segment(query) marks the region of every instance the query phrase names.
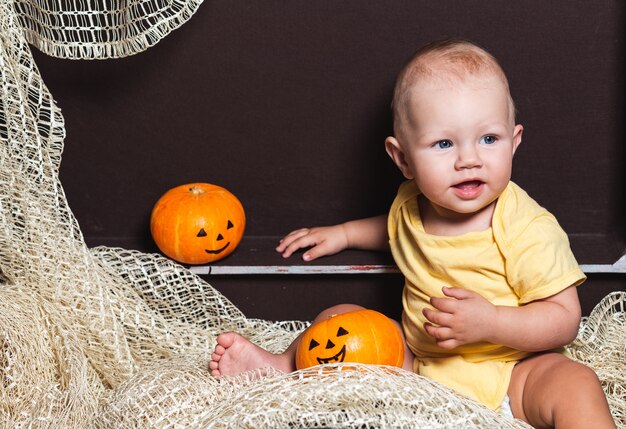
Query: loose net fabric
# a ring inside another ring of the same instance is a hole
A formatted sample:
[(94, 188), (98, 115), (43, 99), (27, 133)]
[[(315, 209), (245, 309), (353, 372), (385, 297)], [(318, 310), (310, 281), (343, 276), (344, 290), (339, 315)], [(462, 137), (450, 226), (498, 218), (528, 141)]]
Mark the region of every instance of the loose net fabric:
[(155, 44), (172, 31), (187, 21), (201, 4), (203, 0), (21, 0), (14, 3), (20, 16), (24, 34), (29, 42), (45, 53), (57, 57), (77, 59), (96, 59), (119, 58), (140, 52)]
[[(323, 366), (287, 374), (271, 370), (251, 372), (232, 377), (211, 378), (206, 367), (218, 333), (233, 329), (272, 352), (281, 352), (309, 324), (298, 321), (272, 322), (247, 318), (215, 289), (182, 267), (162, 257), (116, 248), (87, 248), (77, 222), (69, 208), (58, 175), (65, 133), (63, 118), (34, 63), (26, 40), (50, 53), (67, 57), (104, 58), (140, 52), (188, 18), (198, 5), (193, 2), (123, 1), (0, 1), (0, 427), (99, 428), (251, 427), (256, 428), (301, 427), (335, 427), (522, 428), (528, 425), (500, 415), (425, 378), (394, 368), (351, 364), (350, 368)], [(626, 428), (624, 363), (626, 351), (625, 317), (626, 293), (618, 293), (608, 296), (582, 324), (579, 337), (570, 347), (574, 357), (595, 369), (601, 379), (618, 425)], [(110, 17), (127, 16), (123, 24)], [(116, 9), (104, 14), (103, 7)]]

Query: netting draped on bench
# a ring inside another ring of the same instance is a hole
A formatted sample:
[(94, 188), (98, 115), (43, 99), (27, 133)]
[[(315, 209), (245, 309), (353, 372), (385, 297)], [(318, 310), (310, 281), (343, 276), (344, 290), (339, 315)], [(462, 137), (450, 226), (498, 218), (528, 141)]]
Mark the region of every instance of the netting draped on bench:
[[(104, 247), (87, 249), (77, 222), (68, 205), (58, 175), (65, 133), (63, 117), (34, 64), (27, 41), (50, 54), (70, 58), (106, 58), (134, 54), (152, 45), (192, 16), (200, 1), (131, 0), (127, 1), (0, 0), (0, 427), (98, 428), (243, 427), (420, 427), (443, 428), (470, 427), (528, 427), (521, 422), (507, 419), (418, 375), (395, 369), (359, 365), (356, 372), (320, 367), (288, 374), (270, 371), (217, 378), (208, 375), (207, 362), (218, 332), (235, 329), (274, 353), (284, 349), (308, 323), (295, 321), (275, 322), (249, 319), (217, 291), (186, 269), (158, 255)], [(570, 347), (574, 356), (597, 370), (620, 428), (626, 427), (625, 332), (626, 294), (609, 295), (583, 324), (578, 339)]]

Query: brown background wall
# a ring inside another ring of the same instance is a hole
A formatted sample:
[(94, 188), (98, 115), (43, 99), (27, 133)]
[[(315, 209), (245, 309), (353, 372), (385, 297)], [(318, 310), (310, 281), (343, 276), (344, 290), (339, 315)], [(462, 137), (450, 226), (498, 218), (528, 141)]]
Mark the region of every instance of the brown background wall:
[[(622, 0), (518, 1), (371, 1), (297, 0), (285, 1), (206, 1), (189, 22), (146, 52), (125, 59), (106, 61), (73, 61), (56, 59), (34, 53), (42, 75), (63, 112), (68, 130), (60, 178), (89, 245), (103, 244), (156, 252), (147, 223), (152, 205), (165, 190), (182, 183), (197, 181), (216, 183), (233, 191), (245, 205), (248, 219), (246, 238), (264, 242), (254, 257), (272, 264), (283, 262), (271, 249), (279, 237), (297, 227), (327, 224), (385, 212), (402, 178), (384, 152), (383, 140), (391, 131), (389, 102), (395, 75), (407, 57), (422, 44), (445, 37), (465, 37), (482, 44), (499, 59), (508, 75), (525, 134), (514, 165), (514, 180), (557, 217), (569, 235), (580, 263), (614, 263), (625, 250), (624, 219), (624, 4)], [(339, 278), (323, 276), (315, 278), (234, 277), (210, 279), (251, 316), (273, 318), (311, 318), (327, 301), (356, 300), (395, 314), (399, 288), (396, 276)], [(608, 290), (624, 289), (624, 277), (595, 275), (588, 285), (597, 289), (583, 298), (590, 305)], [(222, 263), (250, 263), (249, 252), (243, 249)], [(305, 290), (321, 298), (294, 306)]]

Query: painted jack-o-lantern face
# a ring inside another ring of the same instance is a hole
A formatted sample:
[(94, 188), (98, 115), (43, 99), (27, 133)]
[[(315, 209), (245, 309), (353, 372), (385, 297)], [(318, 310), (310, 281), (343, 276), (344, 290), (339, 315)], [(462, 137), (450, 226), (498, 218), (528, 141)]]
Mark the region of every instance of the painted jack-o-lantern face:
[(358, 310), (334, 316), (310, 326), (304, 333), (296, 353), (296, 368), (301, 369), (320, 364), (343, 362), (354, 362), (370, 364), (392, 365), (401, 367), (404, 356), (404, 347), (403, 340), (398, 328), (389, 318), (378, 312), (371, 310)]
[(232, 253), (242, 239), (245, 226), (245, 213), (239, 200), (231, 193), (222, 187), (205, 183), (193, 183), (175, 187), (164, 194), (154, 206), (151, 217), (151, 232), (156, 244), (165, 255), (177, 261), (190, 264), (202, 264), (216, 261)]
[[(209, 254), (218, 255), (226, 251), (229, 246), (231, 245), (232, 241), (226, 241), (221, 247), (214, 249), (209, 249), (205, 248), (204, 251)], [(197, 238), (209, 237), (204, 227), (201, 227), (196, 236)], [(221, 242), (225, 241), (224, 237), (220, 232), (215, 239), (216, 242)], [(234, 227), (233, 223), (229, 219), (225, 228), (226, 232), (227, 231)]]

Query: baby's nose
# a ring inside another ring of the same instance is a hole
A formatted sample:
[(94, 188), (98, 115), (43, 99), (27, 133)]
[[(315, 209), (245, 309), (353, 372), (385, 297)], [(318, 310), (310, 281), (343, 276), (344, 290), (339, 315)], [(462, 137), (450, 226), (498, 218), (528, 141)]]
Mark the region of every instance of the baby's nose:
[(471, 146), (461, 147), (458, 151), (458, 156), (455, 164), (455, 168), (460, 169), (474, 168), (478, 167), (482, 165), (482, 161), (478, 152), (476, 148), (472, 144)]

